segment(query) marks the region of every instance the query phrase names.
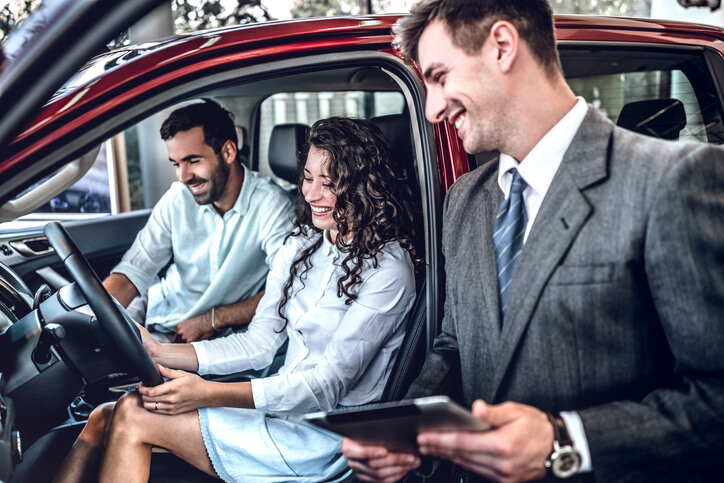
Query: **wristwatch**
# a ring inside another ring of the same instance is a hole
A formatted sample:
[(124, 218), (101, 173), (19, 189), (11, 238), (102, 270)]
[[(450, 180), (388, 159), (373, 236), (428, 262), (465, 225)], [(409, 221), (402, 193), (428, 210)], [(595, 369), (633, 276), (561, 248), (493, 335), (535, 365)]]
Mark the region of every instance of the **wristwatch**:
[(581, 456), (575, 448), (569, 434), (564, 421), (560, 415), (554, 415), (549, 413), (548, 417), (553, 427), (554, 433), (553, 449), (551, 454), (545, 462), (545, 467), (549, 469), (556, 478), (564, 479), (572, 476), (576, 474), (580, 468), (581, 464)]

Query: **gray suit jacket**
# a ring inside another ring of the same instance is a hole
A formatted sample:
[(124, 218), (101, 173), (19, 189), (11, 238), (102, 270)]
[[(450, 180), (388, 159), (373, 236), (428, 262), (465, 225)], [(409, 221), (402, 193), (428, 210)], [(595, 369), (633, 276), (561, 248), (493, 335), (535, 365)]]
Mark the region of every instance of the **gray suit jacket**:
[(442, 332), (408, 396), (448, 391), (445, 384), (460, 384), (465, 405), (478, 398), (494, 403), (510, 400), (535, 406), (545, 411), (576, 410), (583, 420), (596, 481), (694, 481), (724, 459), (724, 167), (724, 150), (707, 145), (675, 143), (644, 137), (619, 128), (591, 107), (569, 148), (543, 202), (515, 270), (505, 320), (501, 322), (492, 236), (493, 221), (503, 196), (497, 184), (497, 162), (489, 163), (458, 179), (445, 200), (443, 240), (446, 276), (446, 300)]

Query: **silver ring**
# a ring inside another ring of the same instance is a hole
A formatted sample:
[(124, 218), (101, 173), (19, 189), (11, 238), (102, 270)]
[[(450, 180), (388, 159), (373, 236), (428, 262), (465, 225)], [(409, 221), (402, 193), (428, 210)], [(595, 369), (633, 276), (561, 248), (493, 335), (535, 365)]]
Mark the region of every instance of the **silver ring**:
[(158, 402), (155, 402), (155, 410), (158, 410)]

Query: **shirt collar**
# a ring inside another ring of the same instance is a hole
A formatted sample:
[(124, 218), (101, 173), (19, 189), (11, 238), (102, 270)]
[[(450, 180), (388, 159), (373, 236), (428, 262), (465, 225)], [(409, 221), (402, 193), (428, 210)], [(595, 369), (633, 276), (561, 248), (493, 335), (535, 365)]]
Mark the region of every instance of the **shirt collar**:
[[(329, 235), (329, 230), (324, 230), (322, 233), (323, 242), (320, 248), (321, 252), (326, 255), (334, 255), (335, 257), (341, 254), (339, 249), (334, 242), (330, 241)], [(352, 240), (350, 237), (350, 241)]]
[(543, 137), (533, 148), (527, 156), (519, 163), (512, 156), (501, 153), (499, 160), (498, 183), (507, 198), (512, 182), (511, 169), (516, 168), (523, 179), (531, 189), (542, 195), (546, 193), (574, 137), (587, 113), (587, 105), (585, 99), (577, 96), (577, 102), (569, 112), (549, 131)]
[(322, 253), (327, 256), (331, 255), (336, 254), (337, 250), (336, 245), (329, 240), (330, 235), (329, 230), (324, 230), (321, 235), (323, 240), (321, 248)]

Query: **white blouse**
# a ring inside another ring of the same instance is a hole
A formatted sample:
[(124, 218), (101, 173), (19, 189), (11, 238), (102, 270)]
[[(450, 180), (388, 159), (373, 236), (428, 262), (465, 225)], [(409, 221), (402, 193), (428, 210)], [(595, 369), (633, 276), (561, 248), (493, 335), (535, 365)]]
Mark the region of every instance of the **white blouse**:
[(251, 380), (255, 408), (269, 412), (305, 412), (315, 410), (331, 410), (338, 406), (355, 406), (379, 400), (404, 335), (404, 320), (414, 302), (415, 294), (413, 268), (408, 253), (396, 242), (387, 243), (377, 257), (377, 267), (367, 260), (361, 273), (362, 283), (357, 286), (357, 299), (349, 305), (345, 304), (346, 297), (337, 297), (337, 281), (343, 273), (341, 266), (344, 256), (329, 240), (325, 231), (322, 245), (311, 257), (312, 266), (302, 279), (297, 278), (285, 309), (289, 323), (284, 331), (284, 321), (276, 312), (295, 255), (323, 235), (314, 233), (307, 237), (290, 237), (277, 254), (267, 280), (266, 290), (248, 330), (215, 340), (194, 342), (200, 374), (225, 374), (251, 369), (259, 370), (268, 366), (285, 339), (290, 338), (285, 362), (276, 376)]

